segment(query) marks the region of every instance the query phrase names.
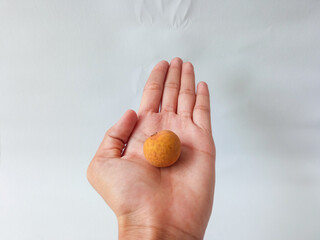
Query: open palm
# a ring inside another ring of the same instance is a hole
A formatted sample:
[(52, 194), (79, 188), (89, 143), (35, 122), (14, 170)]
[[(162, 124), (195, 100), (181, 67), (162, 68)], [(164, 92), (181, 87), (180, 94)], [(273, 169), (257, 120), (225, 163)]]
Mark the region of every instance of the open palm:
[[(193, 65), (189, 62), (183, 63), (180, 58), (174, 58), (170, 64), (165, 61), (159, 62), (154, 68), (145, 86), (140, 107), (137, 115), (133, 110), (128, 110), (116, 124), (108, 130), (98, 150), (90, 164), (87, 173), (90, 183), (104, 199), (116, 214), (119, 223), (119, 227), (132, 232), (143, 229), (151, 229), (154, 235), (165, 232), (168, 239), (178, 239), (178, 237), (185, 239), (202, 239), (210, 216), (213, 202), (215, 162), (215, 148), (211, 131), (209, 91), (207, 85), (203, 82), (199, 82), (196, 95)], [(166, 168), (158, 168), (151, 165), (147, 162), (143, 154), (143, 143), (151, 135), (163, 129), (171, 130), (179, 136), (182, 146), (181, 156), (176, 163)]]

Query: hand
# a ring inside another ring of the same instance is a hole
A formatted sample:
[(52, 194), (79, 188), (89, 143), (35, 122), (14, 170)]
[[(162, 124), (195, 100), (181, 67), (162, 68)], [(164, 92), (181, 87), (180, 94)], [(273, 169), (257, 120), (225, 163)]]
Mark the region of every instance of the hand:
[[(87, 172), (88, 179), (91, 184), (111, 208), (117, 216), (119, 228), (119, 239), (202, 239), (204, 235), (212, 209), (215, 178), (215, 146), (212, 136), (210, 114), (210, 103), (208, 87), (206, 83), (200, 82), (197, 87), (197, 94), (195, 94), (195, 79), (193, 67), (190, 62), (183, 63), (180, 58), (174, 58), (170, 64), (166, 61), (159, 62), (152, 71), (145, 86), (138, 114), (129, 109), (116, 124), (107, 131), (103, 140), (89, 166)], [(165, 168), (158, 168), (149, 164), (143, 155), (143, 143), (151, 135), (156, 132), (165, 129), (171, 130), (179, 136), (182, 145), (180, 158), (172, 166)]]

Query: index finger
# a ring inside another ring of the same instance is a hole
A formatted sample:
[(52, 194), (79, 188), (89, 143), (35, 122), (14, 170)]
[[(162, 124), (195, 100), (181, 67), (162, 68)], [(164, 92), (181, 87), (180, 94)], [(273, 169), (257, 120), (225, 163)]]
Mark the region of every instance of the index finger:
[(139, 115), (144, 112), (149, 111), (158, 112), (161, 99), (163, 91), (163, 87), (167, 72), (169, 64), (166, 60), (162, 60), (154, 67), (145, 85), (143, 92), (141, 103), (138, 111), (138, 115)]

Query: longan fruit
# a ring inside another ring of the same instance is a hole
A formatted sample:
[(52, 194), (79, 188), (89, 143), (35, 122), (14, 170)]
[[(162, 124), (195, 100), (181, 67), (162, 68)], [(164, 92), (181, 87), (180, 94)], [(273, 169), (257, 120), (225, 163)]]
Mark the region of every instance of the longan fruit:
[(157, 132), (152, 135), (145, 140), (143, 148), (144, 154), (149, 163), (156, 167), (166, 167), (170, 166), (175, 163), (178, 159), (180, 155), (181, 151), (181, 143), (179, 137), (173, 132), (169, 130), (164, 130)]

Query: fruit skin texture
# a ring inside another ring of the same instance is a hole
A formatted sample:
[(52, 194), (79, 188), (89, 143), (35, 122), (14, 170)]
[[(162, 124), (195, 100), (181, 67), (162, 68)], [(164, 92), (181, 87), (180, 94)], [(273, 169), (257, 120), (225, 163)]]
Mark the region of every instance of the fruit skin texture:
[(178, 159), (180, 155), (181, 151), (181, 143), (179, 137), (173, 132), (169, 130), (162, 130), (152, 135), (145, 140), (143, 148), (145, 157), (151, 165), (158, 167), (167, 167), (175, 163)]

